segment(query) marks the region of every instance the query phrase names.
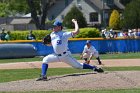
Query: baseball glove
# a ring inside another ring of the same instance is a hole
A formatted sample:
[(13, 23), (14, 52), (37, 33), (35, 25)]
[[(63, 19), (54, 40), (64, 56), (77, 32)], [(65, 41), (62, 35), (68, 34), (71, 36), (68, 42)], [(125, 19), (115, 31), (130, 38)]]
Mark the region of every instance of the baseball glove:
[(48, 45), (51, 44), (51, 38), (49, 33), (48, 35), (47, 35), (43, 38), (42, 42), (44, 45)]

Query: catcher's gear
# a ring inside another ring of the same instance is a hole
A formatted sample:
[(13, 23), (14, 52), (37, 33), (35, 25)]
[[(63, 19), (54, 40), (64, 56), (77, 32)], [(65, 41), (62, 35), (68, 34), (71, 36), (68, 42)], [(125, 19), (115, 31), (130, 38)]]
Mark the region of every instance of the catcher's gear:
[(48, 45), (51, 44), (51, 39), (50, 35), (51, 34), (47, 35), (43, 38), (42, 42), (44, 45)]

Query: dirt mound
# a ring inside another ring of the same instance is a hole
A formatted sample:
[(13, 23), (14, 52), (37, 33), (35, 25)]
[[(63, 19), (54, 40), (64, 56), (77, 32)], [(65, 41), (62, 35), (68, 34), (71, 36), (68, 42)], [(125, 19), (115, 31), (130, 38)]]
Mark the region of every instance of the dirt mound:
[(5, 83), (0, 83), (0, 91), (6, 91), (4, 92), (11, 91), (9, 92), (20, 91), (49, 91), (74, 90), (80, 90), (97, 89), (120, 89), (135, 88), (139, 88), (140, 86), (140, 71), (126, 71), (122, 72), (116, 71), (118, 72), (112, 72), (98, 73), (83, 73), (71, 74), (62, 76), (58, 76), (48, 77), (48, 81), (35, 81), (35, 79), (27, 80), (14, 81)]

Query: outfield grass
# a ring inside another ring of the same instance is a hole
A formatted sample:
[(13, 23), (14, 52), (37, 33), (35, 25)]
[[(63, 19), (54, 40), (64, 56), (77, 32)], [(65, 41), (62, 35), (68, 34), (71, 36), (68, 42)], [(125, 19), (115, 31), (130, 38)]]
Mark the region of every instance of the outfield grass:
[[(110, 53), (106, 54), (100, 54), (100, 58), (103, 59), (133, 59), (140, 58), (140, 52), (136, 52), (138, 53), (120, 53), (108, 54)], [(76, 55), (72, 55), (77, 59), (80, 59), (78, 54), (74, 54)], [(94, 57), (93, 61), (95, 59)]]
[[(34, 91), (30, 92), (32, 91), (28, 92), (19, 92), (22, 93), (140, 93), (140, 89), (114, 89), (112, 90), (83, 90), (69, 91), (42, 91), (32, 92)], [(18, 92), (0, 92), (1, 93), (20, 93)]]
[(42, 92), (44, 91), (40, 92), (25, 92), (28, 93), (140, 93), (140, 89), (115, 89), (113, 90), (85, 90), (71, 91), (52, 91)]
[(136, 88), (137, 89), (119, 89), (105, 90), (82, 90), (68, 91), (37, 91), (23, 92), (0, 92), (1, 93), (140, 93), (140, 89)]
[[(127, 58), (132, 59), (140, 58), (140, 52), (136, 53), (126, 53), (112, 54), (101, 54), (100, 57), (102, 59), (129, 59)], [(42, 61), (42, 58), (44, 57), (37, 57), (33, 58), (25, 58), (11, 59), (0, 59), (0, 63), (7, 63), (20, 62), (29, 62), (38, 61)], [(78, 61), (80, 59), (79, 55), (80, 57), (80, 54), (73, 54), (72, 56), (76, 58)]]
[[(8, 70), (0, 70), (0, 83), (2, 82), (6, 82), (20, 80), (27, 79), (31, 79), (39, 77), (41, 70), (39, 69), (10, 69)], [(83, 70), (71, 68), (49, 68), (48, 71), (48, 76), (62, 75), (76, 73), (90, 72), (92, 70)], [(140, 71), (140, 67), (138, 66), (136, 67), (110, 67), (102, 68), (106, 71)]]
[[(0, 83), (2, 82), (6, 82), (19, 80), (28, 79), (38, 78), (40, 76), (41, 70), (42, 69), (9, 69), (7, 70), (0, 70)], [(49, 68), (48, 71), (48, 76), (62, 75), (76, 73), (88, 72), (91, 70), (84, 70), (69, 68)]]
[(21, 62), (27, 62), (40, 61), (42, 60), (42, 57), (35, 57), (33, 58), (22, 58), (10, 59), (0, 59), (0, 63), (8, 63)]
[(140, 52), (136, 53), (125, 53), (111, 54), (102, 54), (101, 57), (103, 59), (133, 59), (140, 58)]

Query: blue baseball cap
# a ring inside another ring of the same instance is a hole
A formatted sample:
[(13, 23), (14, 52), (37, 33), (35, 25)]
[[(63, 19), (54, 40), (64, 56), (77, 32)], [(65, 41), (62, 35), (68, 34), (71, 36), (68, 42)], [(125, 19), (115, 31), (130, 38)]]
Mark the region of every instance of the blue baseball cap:
[(91, 45), (91, 41), (89, 39), (88, 41), (87, 39), (86, 44), (90, 43)]
[(58, 20), (56, 20), (53, 25), (54, 26), (62, 26), (62, 22), (61, 22)]

